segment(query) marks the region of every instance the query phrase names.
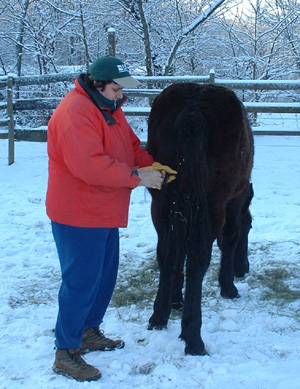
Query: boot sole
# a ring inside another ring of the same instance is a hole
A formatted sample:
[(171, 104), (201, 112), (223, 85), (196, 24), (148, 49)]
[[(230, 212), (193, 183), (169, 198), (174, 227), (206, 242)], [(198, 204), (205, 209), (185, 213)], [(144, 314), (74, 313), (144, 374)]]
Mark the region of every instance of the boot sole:
[(109, 347), (101, 348), (89, 348), (88, 346), (86, 347), (83, 346), (80, 350), (80, 353), (83, 354), (84, 354), (95, 351), (113, 351), (117, 349), (121, 349), (125, 347), (125, 342), (122, 341), (114, 347)]
[(53, 366), (53, 371), (58, 374), (64, 376), (68, 378), (73, 379), (80, 382), (85, 382), (96, 381), (102, 377), (102, 375), (99, 371), (99, 374), (95, 376), (86, 378), (84, 379), (77, 378), (69, 374), (64, 370), (60, 369), (55, 366)]

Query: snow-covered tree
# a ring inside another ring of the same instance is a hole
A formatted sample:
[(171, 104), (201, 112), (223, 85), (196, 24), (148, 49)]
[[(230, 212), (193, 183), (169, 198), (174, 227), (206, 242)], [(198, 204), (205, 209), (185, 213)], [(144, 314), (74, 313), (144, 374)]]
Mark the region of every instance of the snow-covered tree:
[(80, 0), (2, 0), (0, 4), (0, 67), (2, 74), (13, 71), (17, 74), (59, 72), (63, 66), (73, 65), (85, 69), (91, 61), (107, 53), (107, 31), (112, 26), (116, 32), (116, 55), (128, 62), (138, 74), (151, 75), (164, 75), (183, 74), (207, 75), (211, 68), (215, 68), (217, 76), (230, 78), (269, 79), (281, 77), (296, 77), (300, 69), (300, 53), (298, 33), (300, 27), (299, 8), (299, 0), (170, 0)]

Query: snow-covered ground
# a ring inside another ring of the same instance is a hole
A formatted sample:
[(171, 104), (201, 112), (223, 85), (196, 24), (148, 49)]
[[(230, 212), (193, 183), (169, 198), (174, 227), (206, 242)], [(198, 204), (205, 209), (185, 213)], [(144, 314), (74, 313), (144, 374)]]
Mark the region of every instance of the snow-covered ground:
[(113, 301), (106, 315), (103, 328), (108, 336), (121, 336), (127, 344), (123, 350), (103, 353), (98, 352), (86, 354), (87, 361), (102, 370), (102, 379), (92, 383), (81, 383), (53, 374), (54, 344), (53, 330), (57, 312), (57, 294), (60, 282), (59, 264), (44, 206), (47, 177), (46, 143), (16, 142), (16, 164), (7, 166), (7, 140), (0, 141), (0, 317), (0, 388), (88, 388), (119, 389), (135, 388), (146, 389), (166, 388), (245, 389), (300, 389), (300, 137), (255, 136), (255, 164), (253, 174), (255, 196), (252, 203), (253, 225), (249, 238), (250, 273), (244, 279), (235, 281), (242, 298), (231, 301), (221, 298), (217, 282), (218, 261), (219, 250), (214, 246), (212, 263), (205, 279), (203, 302), (203, 320), (202, 335), (210, 356), (184, 356), (184, 343), (177, 338), (180, 332), (180, 317), (173, 315), (165, 331), (147, 331), (147, 325), (157, 281), (155, 258), (156, 236), (149, 213), (150, 197), (142, 187), (134, 190), (132, 195), (129, 227), (121, 231), (121, 260), (118, 285)]

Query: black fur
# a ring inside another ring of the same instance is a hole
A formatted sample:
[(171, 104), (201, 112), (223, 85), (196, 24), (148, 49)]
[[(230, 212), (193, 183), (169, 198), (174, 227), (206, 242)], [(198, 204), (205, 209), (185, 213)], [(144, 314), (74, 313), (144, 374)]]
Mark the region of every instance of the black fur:
[[(181, 338), (186, 342), (186, 354), (201, 355), (206, 353), (200, 332), (202, 323), (201, 306), (202, 280), (210, 263), (213, 242), (216, 238), (222, 253), (219, 281), (222, 295), (227, 298), (238, 298), (238, 292), (233, 282), (235, 275), (241, 277), (250, 269), (247, 255), (248, 233), (251, 226), (251, 218), (249, 207), (253, 194), (250, 178), (253, 162), (253, 137), (244, 107), (232, 91), (223, 87), (212, 85), (199, 85), (191, 83), (169, 85), (154, 101), (149, 120), (147, 149), (156, 161), (169, 166), (178, 171), (176, 180), (163, 186), (162, 190), (150, 190), (152, 197), (152, 219), (158, 235), (157, 256), (160, 272), (160, 280), (153, 314), (149, 320), (149, 329), (160, 329), (166, 327), (172, 307), (183, 308)], [(183, 300), (182, 291), (185, 278), (185, 295)]]

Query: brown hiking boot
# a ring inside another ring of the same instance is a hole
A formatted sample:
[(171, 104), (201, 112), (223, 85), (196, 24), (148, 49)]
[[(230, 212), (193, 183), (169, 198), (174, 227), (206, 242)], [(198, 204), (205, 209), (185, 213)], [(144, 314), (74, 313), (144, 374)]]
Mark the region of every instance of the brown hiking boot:
[(90, 351), (98, 351), (96, 350), (105, 351), (110, 351), (123, 348), (125, 346), (125, 342), (122, 340), (113, 340), (105, 337), (103, 332), (97, 327), (93, 327), (86, 330), (83, 335), (82, 342), (82, 346), (81, 351), (87, 352)]
[(80, 353), (80, 349), (57, 349), (53, 369), (57, 374), (63, 375), (69, 378), (72, 378), (78, 381), (93, 381), (98, 380), (101, 376), (100, 371), (96, 368), (86, 363), (86, 362), (82, 357)]

